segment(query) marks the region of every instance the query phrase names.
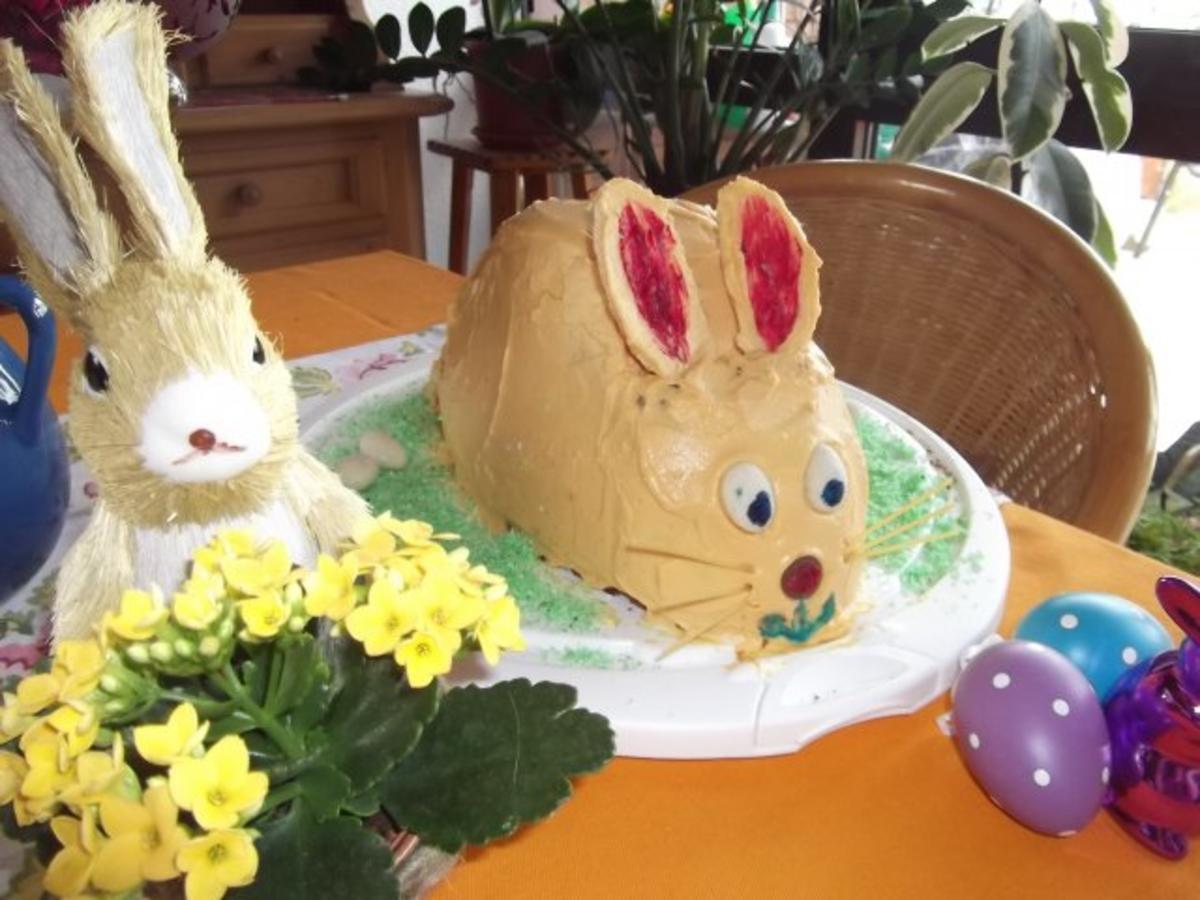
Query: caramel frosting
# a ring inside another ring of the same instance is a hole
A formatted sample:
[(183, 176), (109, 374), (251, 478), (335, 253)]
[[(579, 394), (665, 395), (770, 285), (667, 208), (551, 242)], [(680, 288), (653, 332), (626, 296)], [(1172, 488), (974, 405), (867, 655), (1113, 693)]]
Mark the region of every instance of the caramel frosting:
[(721, 242), (714, 211), (690, 203), (663, 201), (687, 268), (686, 279), (702, 312), (706, 339), (677, 371), (659, 375), (640, 361), (611, 306), (596, 253), (617, 252), (594, 236), (599, 199), (591, 201), (540, 201), (504, 225), (451, 309), (447, 341), (435, 374), (434, 393), (457, 483), (489, 519), (529, 533), (548, 561), (574, 570), (593, 586), (619, 588), (686, 639), (733, 640), (744, 653), (759, 651), (769, 637), (798, 643), (826, 639), (840, 629), (858, 588), (867, 495), (866, 466), (852, 421), (830, 364), (810, 338), (818, 306), (815, 271), (821, 262), (796, 225), (794, 233), (803, 267), (797, 331), (774, 352), (741, 349), (735, 337), (746, 329), (746, 314), (736, 314), (727, 267), (745, 265), (735, 225), (724, 222)]

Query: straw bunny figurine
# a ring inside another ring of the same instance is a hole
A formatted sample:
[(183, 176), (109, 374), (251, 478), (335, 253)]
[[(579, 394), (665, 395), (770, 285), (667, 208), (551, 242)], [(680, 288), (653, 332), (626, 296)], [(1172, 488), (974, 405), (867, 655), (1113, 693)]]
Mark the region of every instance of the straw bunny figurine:
[[(30, 72), (21, 51), (8, 41), (0, 42), (0, 210), (15, 236), (26, 275), (40, 295), (84, 337), (88, 350), (71, 383), (69, 434), (99, 485), (100, 496), (86, 530), (69, 552), (59, 573), (53, 625), (56, 640), (83, 636), (128, 586), (175, 588), (192, 551), (220, 529), (243, 526), (285, 542), (296, 562), (312, 565), (318, 550), (331, 549), (367, 511), (366, 504), (298, 445), (297, 410), (289, 373), (276, 348), (257, 328), (242, 278), (208, 252), (203, 215), (182, 170), (169, 121), (164, 37), (156, 7), (103, 0), (70, 16), (62, 30), (70, 109), (61, 108)], [(114, 219), (101, 205), (65, 127), (64, 118), (108, 166), (128, 207), (132, 233), (125, 251)]]

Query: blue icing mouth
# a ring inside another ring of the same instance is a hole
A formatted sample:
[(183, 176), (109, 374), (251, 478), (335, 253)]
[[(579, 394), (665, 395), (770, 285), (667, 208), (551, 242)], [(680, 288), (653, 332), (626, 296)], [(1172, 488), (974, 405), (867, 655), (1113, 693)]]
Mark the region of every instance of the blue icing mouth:
[(795, 643), (805, 643), (819, 630), (831, 621), (836, 611), (836, 597), (831, 594), (824, 603), (819, 614), (813, 619), (809, 619), (807, 603), (802, 600), (798, 602), (790, 620), (779, 614), (770, 614), (760, 619), (759, 628), (760, 634), (766, 638), (782, 638)]

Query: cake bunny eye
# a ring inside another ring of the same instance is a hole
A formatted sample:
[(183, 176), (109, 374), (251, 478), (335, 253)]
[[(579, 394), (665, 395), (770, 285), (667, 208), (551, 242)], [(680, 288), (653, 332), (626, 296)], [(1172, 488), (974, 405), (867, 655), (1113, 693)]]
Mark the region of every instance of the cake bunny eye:
[(774, 490), (766, 473), (756, 464), (740, 461), (731, 466), (723, 475), (720, 490), (723, 507), (734, 525), (747, 533), (760, 533), (767, 527), (774, 516), (775, 506)]
[(256, 335), (254, 341), (252, 356), (253, 361), (258, 365), (264, 365), (266, 361), (266, 352), (261, 337)]
[(847, 481), (845, 466), (837, 452), (828, 444), (819, 442), (814, 449), (805, 474), (805, 491), (809, 503), (816, 511), (824, 513), (832, 512), (839, 507), (845, 498)]
[(85, 388), (89, 393), (98, 396), (107, 392), (110, 378), (108, 370), (99, 352), (94, 348), (89, 348), (83, 360), (83, 371)]

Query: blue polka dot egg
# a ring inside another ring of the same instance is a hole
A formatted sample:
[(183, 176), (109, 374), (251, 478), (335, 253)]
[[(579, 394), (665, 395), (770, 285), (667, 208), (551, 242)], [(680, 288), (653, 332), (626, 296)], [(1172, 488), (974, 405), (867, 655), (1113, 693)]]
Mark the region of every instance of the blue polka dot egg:
[(1103, 702), (1121, 676), (1132, 667), (1175, 646), (1164, 627), (1146, 611), (1127, 599), (1111, 594), (1084, 592), (1072, 592), (1052, 597), (1030, 611), (1018, 625), (1015, 637), (1053, 648), (1068, 658), (1086, 677)]

